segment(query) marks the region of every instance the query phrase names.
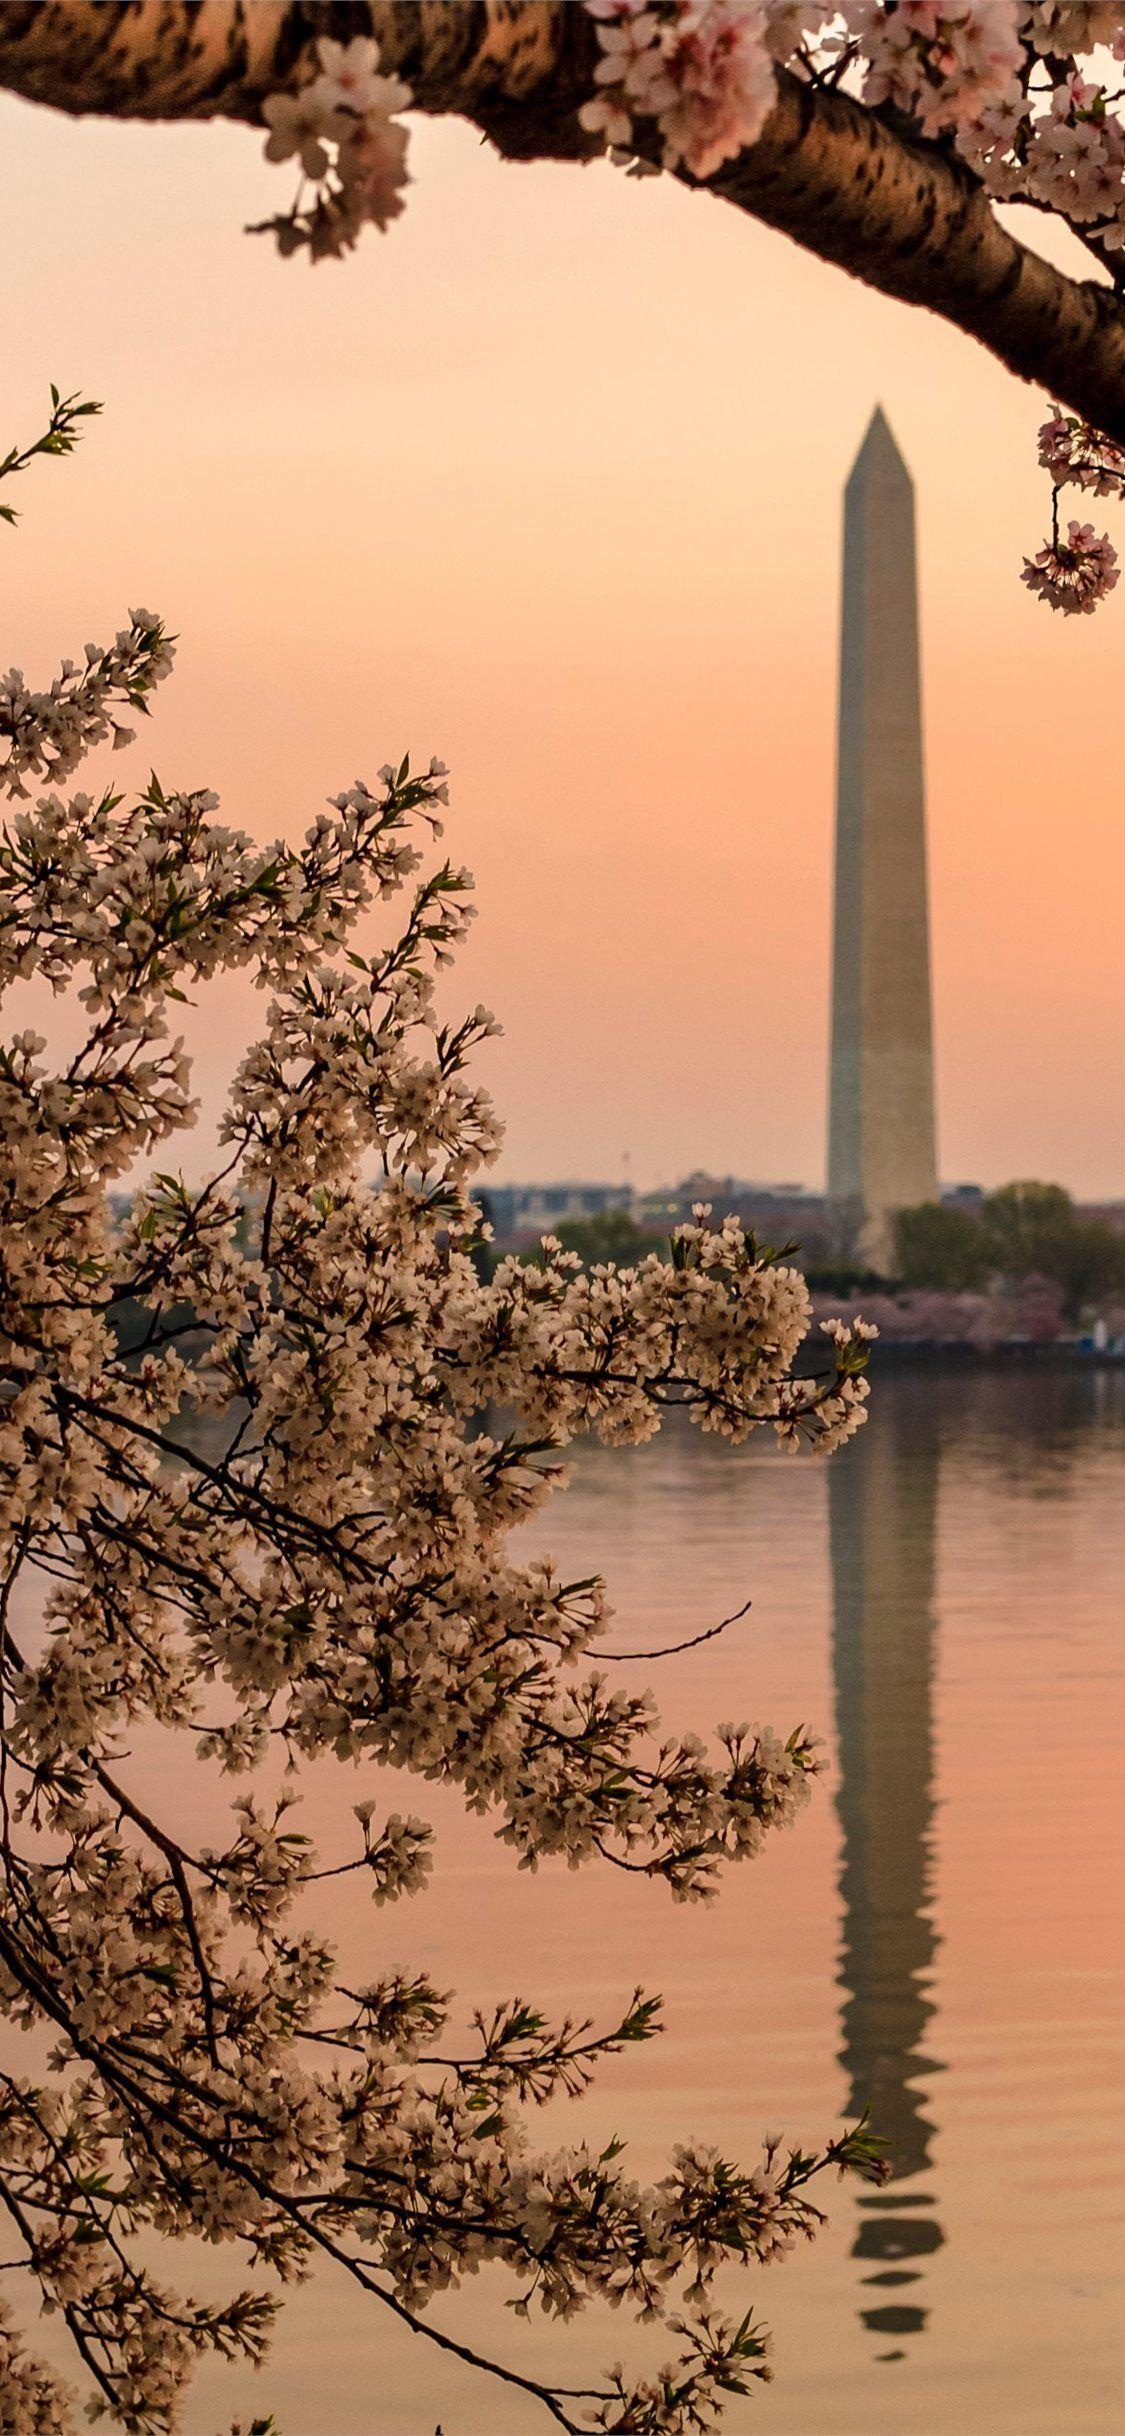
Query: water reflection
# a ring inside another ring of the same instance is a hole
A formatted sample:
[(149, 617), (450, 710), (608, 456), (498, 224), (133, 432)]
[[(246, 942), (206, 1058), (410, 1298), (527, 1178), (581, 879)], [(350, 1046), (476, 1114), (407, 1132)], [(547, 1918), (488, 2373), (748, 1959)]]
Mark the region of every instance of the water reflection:
[(839, 1764), (837, 1806), (842, 1828), (842, 2061), (848, 2074), (852, 2110), (869, 2110), (873, 2126), (887, 2141), (892, 2173), (886, 2190), (862, 2196), (853, 2251), (872, 2299), (859, 2315), (874, 2335), (891, 2339), (883, 2361), (904, 2358), (903, 2340), (926, 2327), (923, 2261), (943, 2245), (933, 2192), (926, 2187), (934, 2126), (927, 2109), (927, 2077), (940, 2069), (925, 2047), (933, 2006), (928, 1993), (936, 1945), (931, 1909), (933, 1790), (934, 1544), (940, 1456), (935, 1400), (925, 1378), (897, 1380), (895, 1400), (829, 1468), (830, 1546), (833, 1592), (833, 1655)]

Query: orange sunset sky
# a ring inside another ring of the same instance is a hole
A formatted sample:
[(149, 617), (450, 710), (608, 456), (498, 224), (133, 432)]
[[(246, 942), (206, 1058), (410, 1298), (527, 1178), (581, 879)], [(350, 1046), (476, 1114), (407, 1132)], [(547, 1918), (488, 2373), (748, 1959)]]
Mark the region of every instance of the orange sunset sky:
[[(130, 768), (221, 790), (226, 818), (259, 834), (298, 833), (325, 795), (408, 749), (453, 765), (450, 846), (476, 871), (481, 911), (457, 993), (492, 1004), (506, 1027), (485, 1069), (509, 1127), (501, 1174), (592, 1177), (670, 1180), (692, 1167), (823, 1182), (840, 489), (874, 401), (883, 401), (919, 487), (941, 1170), (949, 1181), (1049, 1174), (1083, 1194), (1125, 1194), (1125, 782), (1114, 743), (1125, 654), (1125, 584), (1094, 620), (1052, 618), (1017, 582), (1023, 552), (1039, 546), (1049, 506), (1034, 442), (1042, 401), (939, 323), (875, 297), (714, 200), (596, 166), (503, 166), (464, 125), (414, 121), (407, 215), (342, 265), (283, 262), (242, 224), (289, 203), (289, 169), (267, 170), (251, 131), (75, 123), (5, 100), (1, 174), (6, 228), (1, 442), (31, 436), (50, 380), (103, 397), (108, 410), (68, 467), (39, 467), (20, 484), (21, 527), (4, 541), (4, 653), (36, 681), (138, 602), (162, 611), (181, 638), (179, 664)], [(254, 1003), (231, 992), (190, 1019), (205, 1107), (195, 1164)]]

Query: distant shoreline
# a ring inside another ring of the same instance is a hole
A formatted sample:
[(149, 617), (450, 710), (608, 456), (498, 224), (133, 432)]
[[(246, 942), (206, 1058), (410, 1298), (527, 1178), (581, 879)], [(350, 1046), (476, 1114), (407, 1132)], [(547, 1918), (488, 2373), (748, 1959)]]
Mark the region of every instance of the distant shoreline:
[(958, 1340), (941, 1341), (883, 1336), (871, 1347), (871, 1368), (893, 1365), (897, 1367), (1047, 1367), (1074, 1370), (1125, 1370), (1125, 1350), (1101, 1349), (1066, 1340), (1046, 1341), (1011, 1339), (984, 1346)]

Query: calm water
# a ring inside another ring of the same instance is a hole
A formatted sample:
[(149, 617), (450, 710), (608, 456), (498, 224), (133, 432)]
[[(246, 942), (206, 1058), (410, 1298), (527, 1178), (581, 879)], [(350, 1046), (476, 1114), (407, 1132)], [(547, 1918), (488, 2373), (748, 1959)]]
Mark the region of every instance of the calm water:
[[(654, 1670), (669, 1718), (703, 1726), (728, 1717), (811, 1724), (825, 1737), (831, 1766), (799, 1826), (729, 1881), (716, 1908), (687, 1910), (611, 1872), (517, 1874), (483, 1827), (422, 1786), (407, 1792), (441, 1827), (437, 1885), (417, 1904), (339, 1920), (349, 1961), (424, 1964), (472, 2004), (513, 1992), (607, 2016), (638, 1980), (667, 1994), (667, 2036), (606, 2069), (590, 2098), (544, 2123), (544, 2139), (626, 2133), (636, 2164), (655, 2171), (675, 2138), (695, 2134), (746, 2156), (764, 2128), (817, 2140), (866, 2103), (891, 2145), (895, 2177), (883, 2193), (826, 2185), (831, 2228), (807, 2251), (723, 2290), (739, 2310), (750, 2300), (774, 2327), (776, 2383), (730, 2411), (731, 2436), (1118, 2436), (1125, 2424), (1120, 2348), (1125, 2321), (1122, 1800), (1125, 1529), (1125, 1378), (1105, 1374), (883, 1377), (868, 1431), (828, 1466), (785, 1459), (763, 1444), (737, 1454), (680, 1430), (630, 1454), (584, 1451), (544, 1536), (565, 1569), (605, 1569), (617, 1598), (616, 1646), (679, 1638), (753, 1598), (750, 1616), (717, 1644)], [(264, 2379), (208, 2377), (197, 2389), (191, 2436), (213, 2436), (238, 2407), (274, 2408), (286, 2436), (433, 2436), (532, 2436), (534, 2410), (385, 2326), (348, 2290), (323, 2277), (292, 2300)], [(511, 2320), (502, 2281), (482, 2278), (442, 2312), (451, 2330), (536, 2371), (600, 2365), (636, 2348), (625, 2320), (594, 2315), (563, 2332)], [(332, 1774), (316, 1772), (313, 1817), (330, 1817)]]

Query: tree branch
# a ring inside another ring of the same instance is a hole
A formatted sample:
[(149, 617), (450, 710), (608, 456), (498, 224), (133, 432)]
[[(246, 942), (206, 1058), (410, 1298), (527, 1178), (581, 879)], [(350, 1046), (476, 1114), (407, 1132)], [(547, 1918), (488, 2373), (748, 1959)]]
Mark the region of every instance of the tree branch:
[(1007, 369), (1045, 389), (1116, 440), (1125, 441), (1125, 305), (1110, 285), (1064, 275), (1006, 229), (972, 172), (943, 146), (903, 136), (843, 93), (813, 89), (781, 70), (777, 104), (758, 142), (711, 180), (711, 190), (882, 293), (927, 308), (981, 342)]
[[(0, 87), (69, 112), (145, 118), (228, 117), (259, 123), (263, 97), (285, 83), (317, 34), (376, 33), (387, 65), (409, 81), (419, 110), (470, 119), (508, 158), (589, 158), (597, 146), (577, 125), (577, 107), (590, 90), (597, 46), (592, 21), (572, 0), (364, 0), (360, 4), (291, 6), (277, 0), (167, 0), (158, 12), (90, 0), (10, 0), (0, 11)], [(883, 293), (929, 309), (984, 344), (1011, 372), (1040, 386), (1125, 445), (1125, 308), (1110, 285), (1067, 277), (1006, 230), (972, 172), (943, 146), (906, 135), (848, 96), (779, 70), (777, 103), (758, 142), (709, 180), (709, 190)]]

